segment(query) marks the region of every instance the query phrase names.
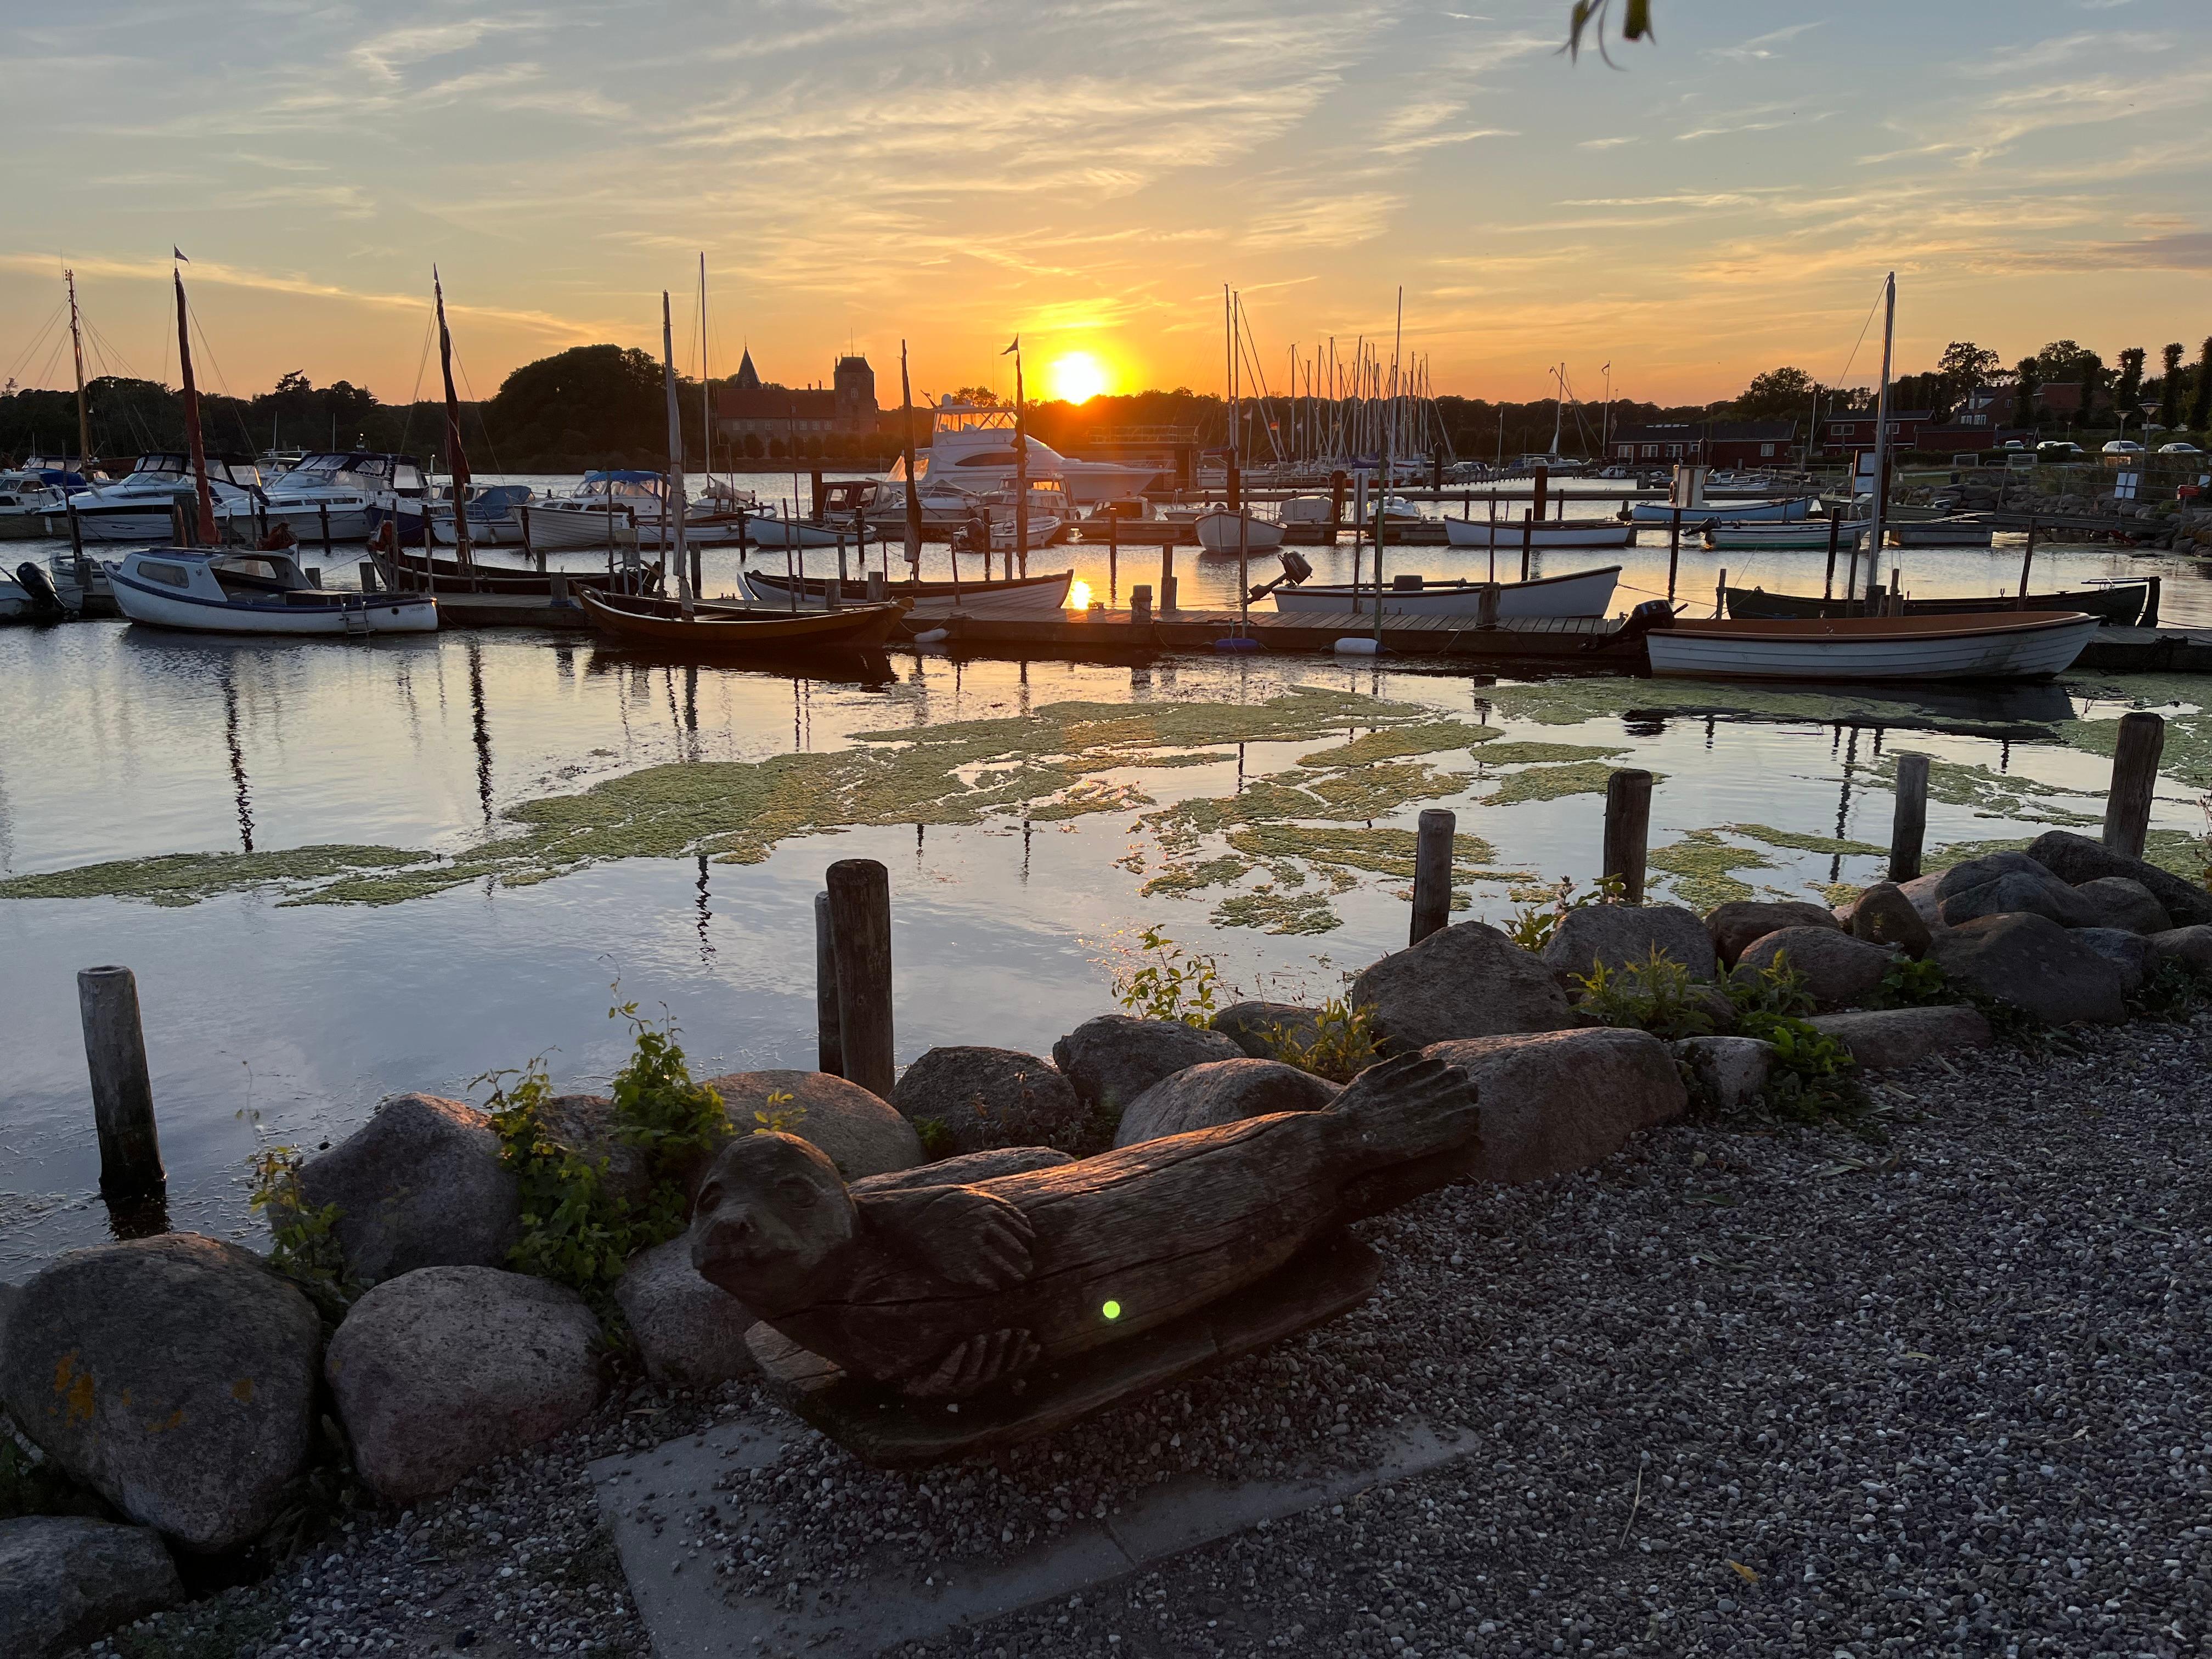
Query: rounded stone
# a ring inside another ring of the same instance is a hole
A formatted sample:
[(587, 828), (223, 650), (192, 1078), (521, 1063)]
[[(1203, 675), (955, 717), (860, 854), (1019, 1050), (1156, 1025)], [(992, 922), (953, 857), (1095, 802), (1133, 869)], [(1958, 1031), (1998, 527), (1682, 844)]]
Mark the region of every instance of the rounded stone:
[(1341, 1086), (1278, 1061), (1246, 1057), (1204, 1063), (1170, 1075), (1143, 1093), (1123, 1112), (1114, 1142), (1116, 1147), (1278, 1113), (1320, 1109), (1335, 1098)]
[[(745, 1134), (764, 1126), (762, 1117), (781, 1116), (785, 1130), (811, 1143), (830, 1157), (847, 1180), (909, 1168), (924, 1161), (923, 1149), (913, 1125), (887, 1102), (843, 1078), (817, 1071), (774, 1069), (728, 1074), (706, 1080), (723, 1099), (734, 1132)], [(789, 1096), (788, 1099), (771, 1108), (771, 1096)], [(708, 1154), (698, 1160), (701, 1173), (712, 1158)]]
[(353, 1277), (368, 1285), (424, 1267), (440, 1265), (499, 1265), (520, 1234), (517, 1179), (501, 1163), (501, 1142), (485, 1114), (458, 1100), (410, 1092), (386, 1099), (368, 1121), (329, 1151), (305, 1161), (299, 1170), (301, 1190), (310, 1206), (337, 1206), (336, 1235)]
[(1834, 928), (1790, 927), (1764, 937), (1746, 948), (1739, 960), (1735, 976), (1742, 980), (1771, 967), (1778, 957), (1786, 957), (1788, 966), (1799, 975), (1818, 1012), (1827, 1012), (1865, 1000), (1877, 990), (1893, 957), (1890, 950), (1852, 937)]
[(1562, 919), (1541, 952), (1542, 960), (1557, 973), (1588, 976), (1598, 964), (1614, 971), (1646, 963), (1655, 950), (1688, 971), (1693, 979), (1711, 980), (1716, 970), (1716, 944), (1703, 918), (1685, 907), (1663, 905), (1598, 904), (1571, 910)]
[(1555, 975), (1542, 959), (1515, 945), (1503, 932), (1480, 921), (1468, 921), (1441, 929), (1417, 945), (1387, 955), (1357, 976), (1348, 1000), (1352, 1006), (1370, 1006), (1377, 1048), (1391, 1054), (1415, 1051), (1444, 1041), (1522, 1032), (1565, 1030), (1577, 1024)]
[(981, 1045), (933, 1048), (908, 1066), (895, 1086), (891, 1104), (910, 1122), (934, 1121), (950, 1135), (951, 1150), (962, 1152), (1027, 1146), (1071, 1146), (1080, 1137), (1087, 1114), (1073, 1085), (1047, 1060), (1029, 1054)]
[(1086, 1022), (1054, 1044), (1053, 1060), (1082, 1100), (1118, 1114), (1160, 1079), (1193, 1065), (1244, 1056), (1239, 1043), (1218, 1032), (1174, 1021), (1107, 1015)]

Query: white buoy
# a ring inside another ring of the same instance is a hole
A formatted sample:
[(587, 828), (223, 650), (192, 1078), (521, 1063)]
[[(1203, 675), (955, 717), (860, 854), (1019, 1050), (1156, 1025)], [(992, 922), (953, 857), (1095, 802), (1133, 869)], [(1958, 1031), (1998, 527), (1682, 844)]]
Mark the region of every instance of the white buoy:
[(939, 628), (923, 631), (914, 635), (914, 643), (925, 645), (944, 642), (949, 636), (949, 629)]

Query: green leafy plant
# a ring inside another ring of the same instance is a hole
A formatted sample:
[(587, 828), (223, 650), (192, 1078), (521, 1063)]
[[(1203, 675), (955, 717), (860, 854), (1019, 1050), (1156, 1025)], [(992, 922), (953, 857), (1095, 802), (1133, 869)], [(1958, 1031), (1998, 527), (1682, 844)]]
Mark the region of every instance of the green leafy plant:
[(1740, 1034), (1763, 1037), (1764, 1033), (1745, 1026), (1745, 1018), (1764, 1016), (1797, 1019), (1814, 1012), (1816, 1004), (1802, 975), (1790, 963), (1787, 951), (1778, 951), (1765, 968), (1746, 969), (1741, 963), (1729, 978), (1727, 991), (1737, 1011)]
[(757, 1109), (753, 1115), (756, 1126), (750, 1133), (793, 1133), (807, 1115), (806, 1109), (799, 1107), (786, 1110), (795, 1097), (787, 1091), (774, 1091), (768, 1096), (763, 1109)]
[(1323, 1003), (1310, 1030), (1279, 1022), (1270, 1027), (1261, 1040), (1273, 1059), (1334, 1082), (1346, 1083), (1380, 1058), (1375, 1047), (1371, 1005), (1352, 1006), (1346, 998), (1332, 998)]
[(270, 1265), (299, 1285), (328, 1322), (334, 1324), (365, 1288), (350, 1279), (335, 1229), (341, 1211), (335, 1203), (313, 1207), (306, 1200), (298, 1174), (304, 1158), (296, 1146), (276, 1144), (262, 1149), (251, 1162), (250, 1208), (270, 1226), (272, 1242)]
[(1893, 961), (1876, 991), (1876, 1006), (1897, 1008), (1942, 1005), (1955, 1001), (1958, 994), (1940, 963), (1931, 958), (1917, 959), (1899, 957)]
[(914, 1119), (914, 1126), (926, 1158), (933, 1162), (951, 1155), (957, 1148), (953, 1133), (942, 1119), (925, 1116)]
[[(686, 1174), (732, 1133), (720, 1094), (690, 1078), (672, 1018), (655, 1024), (629, 1002), (610, 1009), (610, 1018), (628, 1020), (632, 1029), (632, 1057), (611, 1080), (612, 1137), (644, 1153), (647, 1194), (637, 1204), (608, 1185), (608, 1158), (590, 1157), (562, 1140), (545, 1119), (553, 1091), (541, 1056), (520, 1071), (502, 1071), (476, 1079), (494, 1085), (485, 1107), (501, 1142), (502, 1162), (517, 1175), (521, 1198), (521, 1237), (508, 1255), (512, 1267), (575, 1288), (609, 1323), (620, 1324), (611, 1291), (632, 1253), (675, 1237), (685, 1226)], [(786, 1127), (804, 1115), (781, 1112), (788, 1096), (773, 1097), (756, 1116), (763, 1129)]]
[(1601, 877), (1587, 892), (1577, 893), (1572, 878), (1564, 877), (1553, 887), (1514, 890), (1514, 898), (1531, 900), (1514, 913), (1504, 930), (1514, 943), (1530, 951), (1541, 951), (1569, 913), (1589, 906), (1626, 902), (1626, 885), (1619, 876)]
[(1141, 939), (1147, 955), (1139, 965), (1115, 977), (1117, 1000), (1140, 1018), (1175, 1021), (1202, 1028), (1210, 1023), (1221, 988), (1214, 957), (1186, 953), (1156, 927), (1146, 927)]
[(1582, 988), (1581, 1010), (1607, 1026), (1644, 1030), (1668, 1041), (1711, 1034), (1715, 1024), (1711, 1010), (1702, 1003), (1689, 969), (1654, 945), (1645, 960), (1610, 969), (1604, 963), (1595, 963), (1589, 974), (1570, 976)]
[(2163, 958), (2127, 1001), (2131, 1016), (2186, 1024), (2203, 1006), (2208, 995), (2205, 981), (2179, 959)]

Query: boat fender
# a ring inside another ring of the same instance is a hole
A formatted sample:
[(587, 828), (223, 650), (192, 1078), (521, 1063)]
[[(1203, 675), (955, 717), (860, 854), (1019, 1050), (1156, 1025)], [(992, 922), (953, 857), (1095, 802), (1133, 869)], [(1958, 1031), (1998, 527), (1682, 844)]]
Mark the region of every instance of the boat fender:
[(1214, 647), (1218, 652), (1248, 653), (1257, 652), (1262, 649), (1261, 642), (1255, 638), (1243, 637), (1224, 637), (1214, 641)]
[(1331, 648), (1338, 654), (1373, 656), (1381, 653), (1379, 642), (1368, 636), (1348, 636), (1337, 639)]
[(941, 643), (949, 638), (949, 629), (937, 628), (922, 631), (914, 635), (913, 642), (916, 644), (930, 644)]

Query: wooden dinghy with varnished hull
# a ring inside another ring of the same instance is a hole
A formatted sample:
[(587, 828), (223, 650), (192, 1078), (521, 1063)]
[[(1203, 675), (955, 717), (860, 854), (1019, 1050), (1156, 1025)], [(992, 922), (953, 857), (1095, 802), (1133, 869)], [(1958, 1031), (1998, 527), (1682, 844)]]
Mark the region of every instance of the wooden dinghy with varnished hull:
[(819, 648), (866, 649), (879, 647), (890, 638), (906, 610), (902, 604), (864, 605), (835, 611), (786, 611), (702, 603), (687, 617), (678, 600), (581, 590), (576, 595), (597, 630), (627, 642), (717, 653), (787, 653)]

